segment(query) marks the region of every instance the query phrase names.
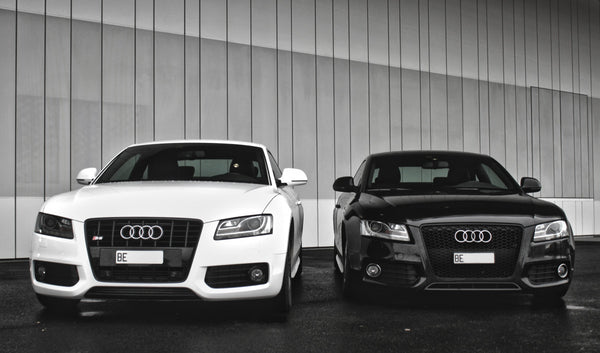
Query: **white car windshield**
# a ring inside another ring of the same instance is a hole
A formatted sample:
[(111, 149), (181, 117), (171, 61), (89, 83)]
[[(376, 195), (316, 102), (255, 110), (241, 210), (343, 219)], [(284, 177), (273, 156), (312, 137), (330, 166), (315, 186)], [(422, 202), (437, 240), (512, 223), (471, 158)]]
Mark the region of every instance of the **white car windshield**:
[(171, 143), (134, 146), (126, 149), (115, 158), (97, 180), (96, 183), (103, 183), (137, 181), (179, 181), (183, 180), (198, 181), (214, 181), (268, 184), (269, 180), (263, 150), (257, 147), (242, 145), (206, 143)]

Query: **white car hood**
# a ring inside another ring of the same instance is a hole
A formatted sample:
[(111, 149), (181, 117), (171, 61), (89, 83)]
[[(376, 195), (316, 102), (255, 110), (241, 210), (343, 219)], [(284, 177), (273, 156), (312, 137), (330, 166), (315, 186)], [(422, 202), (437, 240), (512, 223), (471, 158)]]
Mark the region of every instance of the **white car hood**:
[(143, 182), (129, 182), (98, 184), (84, 187), (78, 190), (54, 196), (47, 201), (42, 208), (42, 212), (81, 221), (91, 218), (133, 217), (193, 218), (207, 222), (247, 215), (260, 214), (277, 194), (275, 187), (267, 185), (240, 183), (180, 181), (171, 181), (161, 182), (145, 181)]

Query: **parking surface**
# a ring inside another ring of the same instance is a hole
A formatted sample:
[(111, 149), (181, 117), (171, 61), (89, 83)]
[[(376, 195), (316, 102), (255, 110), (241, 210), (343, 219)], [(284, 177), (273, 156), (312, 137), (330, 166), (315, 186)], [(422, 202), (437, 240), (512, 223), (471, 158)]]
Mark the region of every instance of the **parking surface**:
[(304, 271), (302, 279), (296, 283), (293, 308), (286, 320), (264, 314), (264, 306), (253, 302), (215, 303), (193, 302), (147, 302), (105, 301), (81, 302), (78, 314), (58, 315), (47, 312), (37, 302), (30, 285), (26, 262), (0, 262), (0, 352), (270, 352), (555, 352), (600, 352), (600, 242), (577, 243), (575, 280), (564, 300), (556, 303), (537, 303), (528, 295), (501, 295), (443, 294), (406, 297), (391, 293), (376, 294), (357, 302), (343, 300), (331, 263), (331, 249), (304, 250)]

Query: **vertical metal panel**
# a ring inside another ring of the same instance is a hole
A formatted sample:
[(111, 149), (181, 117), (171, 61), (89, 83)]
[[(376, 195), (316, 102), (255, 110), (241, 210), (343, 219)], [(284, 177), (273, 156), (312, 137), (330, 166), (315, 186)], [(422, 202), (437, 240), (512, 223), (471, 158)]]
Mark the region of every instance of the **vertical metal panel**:
[[(134, 111), (133, 107), (134, 95), (134, 35), (132, 27), (134, 20), (134, 1), (105, 0), (103, 10), (103, 28), (102, 87), (103, 93), (102, 110), (103, 114), (102, 135), (102, 163), (105, 164), (122, 149), (134, 142)], [(120, 25), (110, 25), (110, 23), (120, 23)], [(124, 21), (128, 22), (125, 27)]]
[(277, 94), (277, 53), (270, 48), (276, 47), (276, 11), (275, 2), (270, 0), (252, 1), (252, 47), (252, 140), (265, 144), (271, 149), (277, 148), (277, 102), (274, 98)]
[(502, 47), (503, 69), (503, 80), (504, 84), (515, 85), (515, 80), (514, 74), (515, 70), (515, 28), (514, 24), (515, 20), (514, 16), (515, 10), (513, 1), (503, 1), (501, 4), (501, 19), (502, 41), (500, 42)]
[[(43, 200), (45, 191), (44, 144), (44, 123), (45, 119), (44, 104), (45, 91), (43, 83), (45, 79), (44, 71), (45, 67), (44, 38), (45, 31), (43, 15), (19, 12), (17, 22), (17, 51), (16, 122), (16, 229), (16, 257), (28, 257), (30, 248), (29, 233), (37, 211)], [(44, 13), (44, 1), (28, 2), (31, 8), (27, 10)]]
[(46, 119), (45, 142), (45, 156), (46, 166), (45, 170), (46, 196), (51, 196), (70, 189), (70, 109), (70, 24), (69, 20), (70, 14), (70, 0), (62, 0), (58, 2), (48, 2), (47, 5), (55, 7), (52, 13), (56, 16), (47, 16), (46, 21), (46, 96), (45, 113)]
[[(585, 138), (581, 134), (581, 125), (580, 98), (580, 94), (569, 94), (571, 97), (572, 111), (571, 115), (572, 119), (572, 136), (573, 160), (574, 166), (573, 170), (574, 192), (573, 197), (579, 198), (583, 197), (582, 191), (583, 177), (583, 157), (581, 148), (582, 142)], [(563, 156), (565, 153), (564, 146), (563, 148)], [(565, 109), (563, 108), (561, 102), (561, 109)]]
[(200, 61), (201, 69), (201, 127), (200, 132), (201, 138), (226, 139), (228, 135), (227, 66), (227, 46), (226, 41), (227, 33), (226, 2), (218, 0), (201, 0), (201, 57)]
[(516, 98), (516, 87), (513, 85), (504, 85), (503, 89), (504, 91), (504, 141), (503, 145), (505, 154), (504, 165), (507, 170), (515, 177), (518, 177), (517, 168), (517, 129)]
[(578, 31), (577, 35), (579, 39), (578, 44), (578, 62), (579, 70), (578, 74), (579, 82), (579, 92), (588, 96), (591, 94), (591, 73), (590, 50), (590, 23), (589, 18), (590, 2), (586, 0), (577, 0), (577, 9), (578, 23), (577, 27)]
[[(551, 62), (552, 58), (551, 39), (550, 10), (548, 6), (538, 1), (537, 12), (537, 20), (538, 18), (537, 27), (537, 44), (538, 58), (537, 67), (539, 74), (539, 86), (545, 88), (552, 88), (552, 66)], [(531, 67), (535, 70), (535, 65)], [(528, 51), (530, 48), (528, 45)]]
[(478, 18), (477, 9), (478, 5), (477, 0), (462, 0), (460, 17), (461, 29), (461, 70), (463, 78), (478, 79), (478, 41)]
[(524, 17), (524, 0), (514, 0), (514, 40), (515, 62), (515, 69), (514, 73), (515, 79), (515, 84), (522, 87), (526, 87), (526, 53), (527, 49), (525, 47), (526, 35), (525, 30), (526, 22), (531, 20)]
[(577, 6), (578, 6), (577, 0), (570, 2), (570, 28), (569, 36), (571, 39), (570, 45), (571, 43), (571, 68), (572, 90), (575, 93), (580, 93), (580, 89), (579, 74), (580, 70), (579, 55), (579, 22), (578, 15), (579, 15)]
[(401, 133), (402, 135), (402, 114), (401, 85), (401, 48), (400, 7), (400, 0), (392, 0), (388, 2), (388, 25), (389, 65), (389, 100), (390, 131), (391, 139), (390, 144), (391, 150), (400, 150), (402, 146)]
[(350, 47), (350, 89), (351, 137), (352, 143), (350, 147), (351, 151), (351, 170), (356, 170), (363, 159), (369, 154), (370, 148), (369, 113), (369, 99), (368, 92), (369, 86), (368, 55), (367, 16), (367, 9), (366, 2), (358, 0), (351, 0), (349, 4), (349, 27), (350, 35), (349, 39)]
[(154, 139), (154, 37), (152, 30), (153, 28), (153, 0), (136, 0), (135, 6), (136, 8), (135, 21), (136, 25), (135, 48), (135, 128), (135, 141), (139, 143), (151, 141)]
[(418, 12), (419, 22), (419, 43), (420, 47), (419, 54), (420, 86), (420, 126), (421, 132), (420, 143), (420, 149), (431, 149), (431, 119), (430, 88), (430, 80), (429, 76), (430, 70), (430, 18), (430, 13), (429, 9), (430, 5), (430, 0), (419, 1), (419, 8)]
[(582, 197), (593, 197), (592, 192), (591, 181), (593, 180), (592, 171), (593, 162), (589, 147), (592, 140), (591, 136), (592, 132), (588, 125), (589, 121), (590, 121), (588, 107), (588, 97), (584, 95), (578, 95), (579, 100), (575, 104), (579, 104), (579, 116), (575, 118), (579, 118), (579, 136), (581, 137), (579, 143), (579, 148), (581, 155), (581, 159), (582, 163), (581, 168), (581, 178), (582, 176), (581, 189)]
[(505, 151), (505, 133), (506, 135), (504, 120), (504, 112), (505, 108), (504, 103), (504, 88), (502, 84), (494, 82), (489, 82), (489, 112), (490, 116), (489, 127), (489, 141), (490, 155), (504, 165), (506, 160)]
[(575, 192), (577, 183), (576, 176), (579, 173), (576, 173), (574, 133), (573, 98), (573, 93), (560, 92), (560, 128), (558, 137), (560, 142), (560, 156), (562, 161), (560, 170), (562, 183), (561, 187), (562, 197), (575, 197)]
[(552, 70), (551, 76), (552, 82), (552, 88), (556, 90), (560, 90), (560, 57), (559, 36), (559, 29), (558, 0), (550, 0), (550, 5), (546, 2), (541, 2), (541, 4), (548, 8), (550, 19), (550, 33), (551, 59), (550, 57)]
[(438, 0), (429, 1), (429, 92), (430, 112), (431, 116), (430, 121), (431, 141), (430, 145), (432, 149), (448, 149), (448, 120), (447, 105), (446, 58), (446, 25), (445, 17), (446, 5), (444, 1)]
[(542, 190), (544, 190), (545, 180), (542, 180), (541, 173), (541, 165), (540, 154), (541, 150), (540, 139), (541, 136), (540, 131), (540, 92), (539, 88), (532, 87), (529, 91), (530, 93), (530, 97), (529, 101), (531, 114), (530, 118), (531, 128), (530, 136), (531, 138), (531, 167), (532, 172), (531, 176), (538, 178), (542, 184)]
[(248, 141), (252, 140), (253, 126), (253, 101), (252, 97), (253, 91), (252, 85), (253, 71), (252, 66), (253, 60), (251, 56), (252, 50), (250, 46), (251, 40), (251, 15), (250, 0), (242, 1), (228, 2), (227, 15), (228, 40), (227, 47), (227, 93), (228, 115), (227, 119), (228, 127), (228, 138), (235, 140), (243, 140)]
[(422, 121), (420, 115), (421, 108), (420, 95), (420, 72), (418, 71), (407, 69), (402, 69), (402, 99), (403, 103), (402, 108), (403, 123), (402, 136), (402, 149), (406, 150), (419, 149), (421, 148), (421, 125)]
[(572, 46), (575, 44), (571, 35), (571, 9), (572, 1), (559, 1), (557, 9), (558, 35), (559, 62), (560, 84), (560, 91), (571, 91), (574, 89), (573, 84), (573, 59)]
[(503, 24), (502, 19), (502, 2), (495, 0), (487, 0), (487, 19), (487, 40), (488, 60), (489, 66), (488, 65), (489, 82), (503, 82), (503, 39), (503, 35), (502, 28)]
[(431, 118), (431, 149), (448, 149), (448, 113), (447, 111), (448, 103), (447, 80), (446, 75), (434, 73), (429, 73), (429, 83)]
[(464, 150), (463, 124), (463, 100), (462, 96), (463, 92), (462, 85), (462, 32), (461, 23), (462, 19), (461, 2), (458, 0), (452, 0), (447, 2), (446, 7), (446, 37), (447, 59), (447, 92), (448, 136), (448, 148), (452, 150)]
[(553, 123), (552, 127), (553, 139), (554, 137), (552, 146), (554, 151), (554, 192), (553, 197), (563, 197), (562, 190), (562, 174), (561, 172), (562, 168), (561, 139), (561, 132), (562, 124), (561, 119), (560, 96), (560, 92), (553, 90), (552, 93), (552, 117)]
[(461, 0), (447, 0), (446, 5), (446, 11), (445, 15), (446, 21), (446, 38), (447, 60), (446, 67), (447, 65), (447, 74), (450, 76), (462, 77), (462, 29), (461, 23), (462, 19)]
[(480, 121), (479, 116), (479, 93), (478, 95), (479, 85), (478, 81), (471, 79), (463, 79), (462, 84), (462, 102), (464, 119), (462, 137), (463, 135), (463, 146), (465, 151), (478, 153), (480, 150), (479, 125)]
[(516, 109), (515, 125), (516, 133), (516, 146), (517, 166), (516, 177), (519, 178), (530, 175), (530, 149), (528, 144), (530, 135), (528, 118), (527, 99), (527, 90), (525, 87), (517, 86), (515, 95), (516, 99), (515, 103)]
[(478, 65), (479, 71), (478, 75), (479, 79), (479, 85), (478, 89), (479, 97), (479, 112), (480, 120), (479, 127), (480, 153), (489, 154), (489, 118), (489, 89), (487, 81), (488, 79), (488, 43), (487, 6), (487, 2), (479, 1), (477, 9), (478, 11), (478, 55), (479, 61)]
[(350, 157), (351, 153), (350, 147), (352, 143), (350, 132), (350, 110), (349, 59), (349, 38), (348, 15), (348, 2), (345, 0), (334, 0), (333, 5), (333, 53), (335, 58), (333, 70), (334, 78), (334, 107), (335, 129), (335, 165), (336, 177), (351, 175), (351, 161)]
[[(43, 83), (45, 79), (44, 72), (44, 20), (43, 16), (19, 12), (17, 26), (17, 84), (16, 91), (17, 95), (16, 156), (18, 162), (16, 166), (17, 196), (31, 196), (44, 197), (44, 192), (44, 103), (45, 88)], [(43, 1), (40, 8), (43, 12)]]
[(292, 103), (291, 35), (292, 22), (291, 13), (291, 0), (282, 0), (277, 2), (277, 41), (278, 55), (277, 59), (278, 93), (277, 97), (278, 109), (278, 136), (279, 138), (277, 150), (272, 151), (278, 159), (279, 164), (283, 167), (293, 165)]
[(541, 196), (546, 197), (555, 197), (555, 169), (561, 170), (555, 164), (554, 144), (555, 142), (553, 127), (553, 91), (546, 89), (540, 89), (538, 98), (539, 120), (539, 151), (540, 177), (543, 187), (541, 192)]
[(318, 207), (318, 220), (319, 246), (332, 245), (333, 241), (333, 226), (331, 214), (334, 204), (335, 192), (330, 188), (335, 177), (335, 145), (334, 98), (333, 91), (334, 87), (333, 64), (333, 40), (332, 19), (333, 3), (329, 0), (317, 0), (315, 9), (316, 21), (316, 92), (317, 122), (317, 144), (318, 196), (319, 200)]
[[(591, 105), (592, 118), (593, 136), (600, 136), (600, 98), (591, 98)], [(598, 179), (597, 175), (600, 175), (600, 162), (594, 159), (593, 161), (594, 191), (594, 199), (598, 199), (600, 196), (600, 183)], [(596, 138), (592, 138), (593, 146), (593, 156), (597, 156), (600, 155), (600, 139)], [(593, 56), (600, 60), (600, 56)], [(592, 52), (598, 49), (593, 47)], [(598, 221), (596, 225), (600, 224)], [(600, 209), (597, 206), (596, 209)]]
[(170, 139), (179, 139), (184, 137), (185, 124), (184, 109), (184, 41), (182, 35), (184, 31), (184, 0), (155, 0), (155, 11), (161, 16), (155, 16), (155, 85), (154, 89), (155, 95), (155, 140)]
[(15, 254), (15, 157), (15, 101), (16, 89), (15, 85), (16, 31), (16, 12), (8, 10), (0, 9), (0, 49), (0, 62), (4, 63), (0, 67), (0, 126), (0, 147), (3, 152), (0, 156), (0, 164), (5, 167), (0, 169), (0, 207), (0, 222), (5, 225), (5, 230), (0, 233), (0, 243), (4, 245), (0, 247), (0, 258), (12, 258)]
[(525, 58), (525, 80), (527, 85), (539, 86), (538, 69), (541, 62), (538, 62), (538, 43), (539, 17), (537, 6), (537, 2), (523, 0), (524, 12)]
[(72, 21), (72, 53), (71, 76), (72, 91), (71, 106), (72, 125), (71, 154), (71, 189), (81, 187), (75, 180), (77, 173), (82, 169), (88, 167), (100, 168), (102, 164), (101, 159), (101, 88), (101, 27), (100, 22), (101, 6), (99, 0), (89, 0), (85, 2), (79, 1), (73, 3), (73, 18), (88, 18), (91, 21)]
[(200, 43), (199, 32), (200, 28), (199, 17), (199, 0), (185, 0), (185, 38), (184, 42), (185, 48), (185, 66), (184, 70), (185, 74), (185, 126), (184, 137), (187, 139), (196, 139), (200, 137), (200, 102), (199, 98), (200, 94)]
[(386, 0), (372, 0), (368, 2), (367, 14), (368, 50), (369, 69), (368, 82), (368, 101), (370, 153), (382, 152), (390, 150), (390, 139), (389, 92), (389, 82), (388, 27), (387, 14), (388, 12)]
[(311, 182), (299, 189), (300, 196), (304, 199), (305, 211), (304, 235), (303, 242), (304, 246), (318, 246), (317, 182), (318, 178), (317, 164), (316, 115), (316, 81), (315, 48), (315, 16), (314, 1), (305, 0), (292, 2), (292, 52), (293, 118), (293, 150), (294, 166), (304, 170)]
[(464, 150), (465, 144), (463, 132), (465, 128), (463, 121), (463, 87), (462, 89), (463, 81), (460, 77), (452, 76), (447, 76), (447, 91), (448, 113), (447, 133), (448, 139), (447, 148), (451, 150)]
[(417, 0), (400, 0), (400, 13), (401, 35), (400, 44), (401, 42), (401, 56), (402, 68), (413, 70), (420, 70), (420, 13), (419, 8), (420, 2)]

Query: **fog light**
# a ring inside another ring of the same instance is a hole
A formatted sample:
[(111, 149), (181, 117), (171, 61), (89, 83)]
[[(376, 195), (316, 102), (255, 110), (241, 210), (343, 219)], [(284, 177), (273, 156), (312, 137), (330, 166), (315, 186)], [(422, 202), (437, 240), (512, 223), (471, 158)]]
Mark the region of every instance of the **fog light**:
[(569, 270), (567, 265), (563, 263), (562, 263), (558, 266), (557, 271), (557, 273), (560, 278), (563, 279), (567, 277), (569, 273)]
[(46, 268), (43, 266), (39, 266), (37, 269), (36, 274), (36, 278), (38, 281), (43, 282), (46, 276)]
[(369, 277), (374, 278), (376, 278), (380, 276), (381, 274), (381, 269), (379, 265), (371, 263), (372, 264), (367, 265), (366, 269), (366, 273)]
[(253, 282), (258, 283), (262, 282), (265, 278), (265, 275), (263, 270), (257, 267), (254, 267), (250, 269), (249, 274), (250, 280)]

